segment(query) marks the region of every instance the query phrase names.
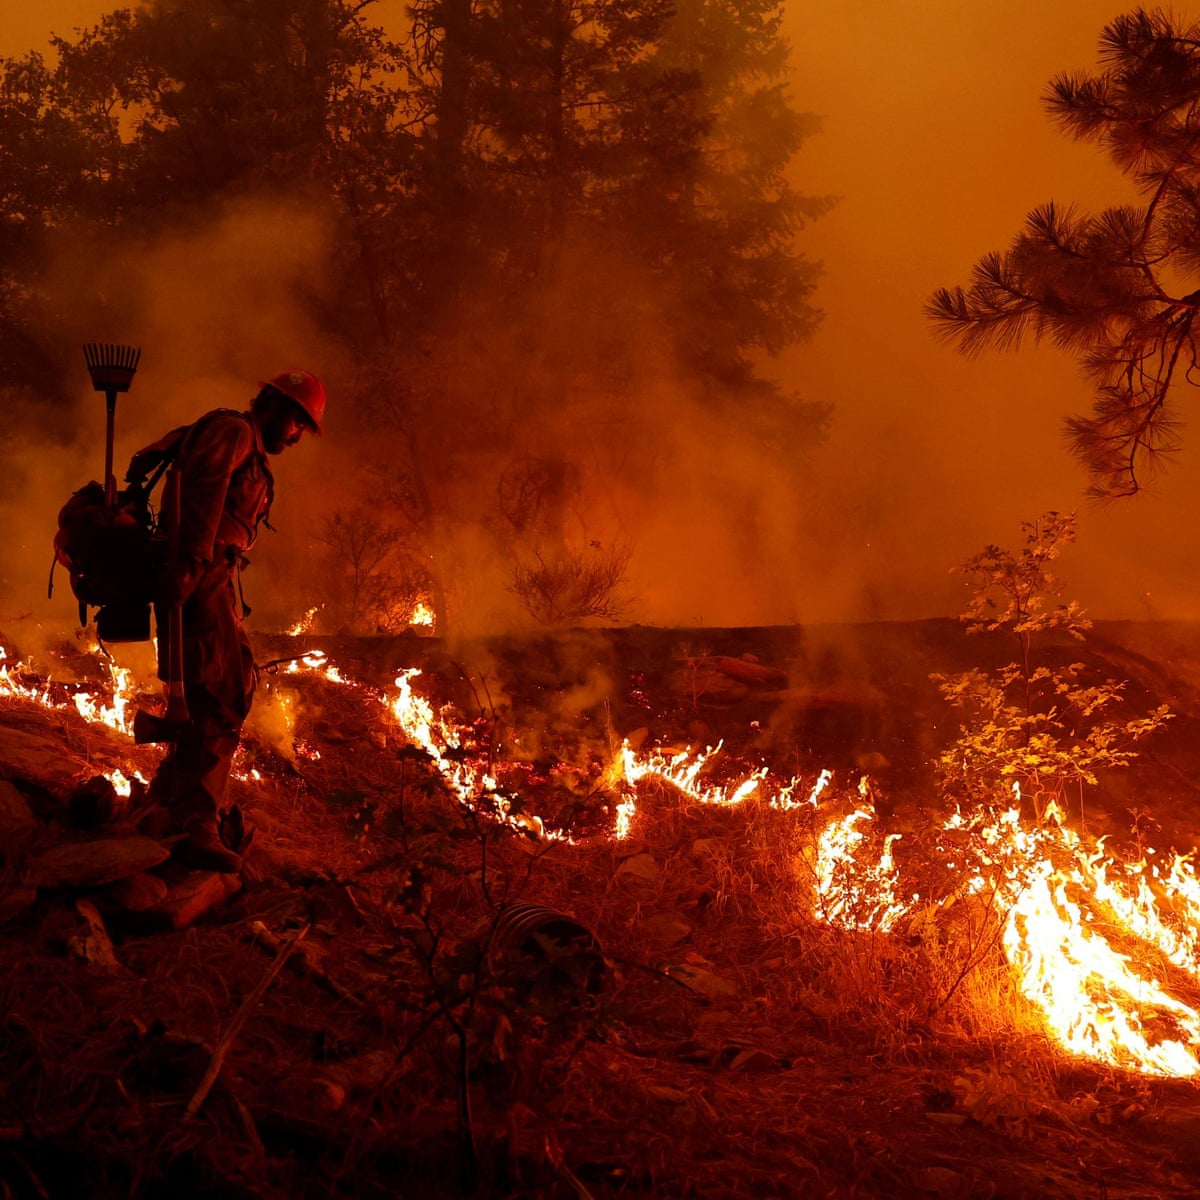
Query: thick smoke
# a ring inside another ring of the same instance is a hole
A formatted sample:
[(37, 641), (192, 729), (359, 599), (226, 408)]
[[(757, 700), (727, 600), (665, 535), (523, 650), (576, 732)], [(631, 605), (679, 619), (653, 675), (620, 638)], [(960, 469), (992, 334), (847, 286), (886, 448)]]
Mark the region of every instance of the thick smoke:
[[(260, 197), (229, 204), (209, 220), (140, 244), (100, 247), (62, 244), (47, 278), (69, 353), (79, 354), (69, 406), (53, 415), (32, 405), (8, 456), (22, 476), (8, 498), (15, 535), (4, 558), (5, 614), (60, 628), (75, 612), (64, 575), (49, 603), (43, 590), (57, 510), (72, 490), (103, 471), (104, 398), (92, 390), (79, 346), (90, 339), (140, 345), (143, 355), (130, 392), (118, 397), (114, 465), (119, 479), (133, 451), (214, 407), (245, 408), (263, 378), (294, 364), (316, 369), (330, 386), (328, 436), (305, 441), (274, 460), (278, 500), (244, 577), (254, 628), (286, 629), (308, 610), (327, 551), (319, 536), (329, 515), (372, 500), (372, 468), (403, 470), (406, 446), (369, 429), (338, 404), (349, 404), (351, 370), (296, 298), (319, 290), (329, 251), (327, 229), (318, 214)], [(557, 532), (572, 545), (629, 550), (629, 571), (615, 598), (615, 619), (665, 624), (733, 624), (792, 619), (801, 611), (787, 585), (804, 482), (795, 459), (780, 460), (678, 383), (663, 341), (631, 329), (620, 332), (641, 345), (636, 361), (643, 380), (623, 396), (574, 400), (564, 408), (554, 396), (521, 394), (539, 386), (517, 347), (503, 363), (488, 357), (473, 378), (464, 353), (453, 387), (466, 404), (485, 404), (499, 374), (514, 393), (520, 427), (503, 445), (461, 448), (463, 410), (430, 408), (421, 443), (453, 448), (460, 458), (458, 476), (438, 495), (454, 515), (431, 539), (457, 633), (477, 635), (533, 623), (512, 589), (513, 564), (494, 510), (503, 471), (519, 454), (574, 463), (579, 472)], [(586, 276), (563, 281), (563, 290), (596, 289), (616, 295), (636, 283), (618, 263), (589, 262)]]
[[(634, 399), (613, 412), (552, 404), (529, 383), (530, 404), (510, 444), (463, 459), (463, 476), (449, 481), (458, 519), (430, 541), (462, 633), (514, 627), (531, 620), (511, 590), (512, 560), (493, 511), (504, 471), (513, 456), (573, 459), (581, 468), (564, 533), (578, 546), (631, 549), (621, 620), (679, 626), (909, 619), (958, 613), (966, 600), (952, 567), (991, 542), (1018, 547), (1021, 523), (1050, 508), (1079, 512), (1079, 542), (1060, 564), (1070, 592), (1097, 616), (1196, 617), (1200, 542), (1189, 527), (1200, 471), (1192, 448), (1143, 502), (1095, 509), (1083, 500), (1085, 481), (1061, 445), (1061, 417), (1088, 407), (1089, 389), (1069, 360), (1047, 348), (966, 361), (934, 342), (919, 310), (933, 288), (961, 280), (980, 253), (1004, 245), (1029, 208), (1053, 196), (1095, 207), (1128, 199), (1101, 154), (1062, 139), (1043, 114), (1038, 96), (1051, 75), (1094, 63), (1096, 33), (1110, 15), (1084, 0), (1022, 14), (997, 1), (964, 10), (952, 0), (909, 0), (888, 12), (804, 3), (787, 6), (797, 105), (825, 113), (823, 133), (807, 141), (794, 165), (796, 183), (806, 194), (840, 193), (842, 204), (803, 234), (803, 249), (826, 263), (816, 298), (827, 317), (813, 340), (765, 367), (807, 398), (835, 406), (831, 439), (812, 456), (764, 448), (741, 422), (721, 416), (687, 392), (652, 321), (619, 332), (641, 355)], [(299, 298), (322, 285), (331, 236), (320, 215), (270, 200), (243, 198), (201, 223), (138, 247), (61, 246), (51, 274), (71, 356), (86, 339), (141, 344), (144, 358), (131, 394), (118, 401), (117, 464), (144, 442), (216, 405), (243, 407), (264, 375), (294, 364), (318, 370), (331, 385), (329, 433), (278, 458), (277, 533), (264, 533), (245, 581), (256, 629), (284, 628), (307, 610), (323, 518), (362, 499), (366, 464), (380, 457), (379, 438), (350, 436), (354, 418), (342, 408), (356, 370), (314, 326)], [(29, 397), (7, 397), (10, 423), (0, 615), (11, 630), (69, 626), (75, 612), (62, 576), (52, 603), (44, 599), (54, 515), (68, 492), (102, 470), (103, 399), (91, 391), (80, 353), (72, 411), (52, 416)], [(562, 289), (585, 284), (623, 295), (637, 282), (633, 265), (582, 257)], [(482, 366), (464, 359), (462, 389), (480, 394), (529, 370), (517, 346)], [(63, 31), (95, 18), (106, 6), (81, 3), (41, 18)], [(462, 413), (433, 413), (442, 437), (455, 436)], [(45, 42), (10, 28), (10, 53)], [(570, 309), (550, 290), (546, 318)]]
[[(319, 216), (266, 201), (246, 199), (223, 208), (209, 220), (145, 243), (114, 246), (61, 245), (49, 272), (47, 291), (59, 311), (65, 355), (77, 355), (75, 383), (66, 403), (56, 408), (17, 396), (22, 416), (5, 449), (12, 469), (5, 502), (12, 532), (4, 553), (3, 615), (52, 626), (67, 625), (75, 611), (65, 575), (59, 574), (55, 597), (48, 601), (45, 592), (56, 513), (72, 490), (104, 474), (105, 399), (92, 389), (80, 346), (88, 340), (139, 345), (142, 357), (130, 391), (117, 399), (114, 468), (119, 480), (133, 451), (215, 407), (245, 409), (263, 379), (291, 365), (311, 365), (327, 376), (334, 391), (342, 368), (333, 349), (294, 298), (310, 287), (323, 268), (328, 242)], [(307, 458), (300, 468), (309, 479), (340, 477), (323, 464), (324, 440), (312, 439), (290, 454)], [(300, 487), (295, 466), (277, 459), (281, 498)], [(274, 553), (300, 558), (307, 552), (303, 537), (293, 532)]]

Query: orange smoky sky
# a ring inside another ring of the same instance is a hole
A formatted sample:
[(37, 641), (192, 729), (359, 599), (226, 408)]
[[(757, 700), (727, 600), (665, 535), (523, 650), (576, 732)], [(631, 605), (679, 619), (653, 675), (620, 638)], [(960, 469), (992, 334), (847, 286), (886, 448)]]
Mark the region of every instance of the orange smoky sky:
[[(791, 47), (790, 97), (795, 108), (819, 115), (823, 124), (796, 156), (791, 177), (807, 194), (839, 196), (838, 206), (799, 234), (802, 251), (825, 266), (815, 299), (826, 315), (816, 335), (765, 367), (805, 399), (832, 401), (835, 414), (829, 442), (810, 460), (779, 466), (795, 475), (794, 508), (774, 512), (771, 536), (788, 544), (778, 572), (756, 577), (757, 595), (741, 606), (720, 602), (689, 537), (656, 542), (658, 566), (678, 572), (674, 612), (650, 612), (647, 619), (708, 624), (904, 619), (957, 614), (964, 605), (961, 580), (949, 570), (989, 542), (1018, 547), (1021, 523), (1051, 509), (1078, 513), (1079, 541), (1059, 565), (1073, 596), (1096, 617), (1199, 617), (1200, 541), (1192, 517), (1200, 495), (1200, 434), (1196, 434), (1149, 497), (1099, 507), (1084, 499), (1085, 477), (1063, 448), (1062, 419), (1089, 406), (1090, 389), (1068, 357), (1046, 346), (968, 360), (934, 340), (921, 308), (936, 287), (961, 283), (983, 253), (1006, 246), (1030, 209), (1050, 199), (1092, 209), (1132, 199), (1128, 184), (1096, 149), (1069, 141), (1054, 129), (1040, 102), (1046, 85), (1057, 73), (1095, 67), (1099, 30), (1132, 4), (1079, 0), (866, 0), (853, 3), (787, 0), (783, 22)], [(69, 35), (110, 7), (91, 0), (46, 0), (39, 6), (13, 6), (0, 33), (0, 53), (45, 49), (50, 32)], [(379, 0), (375, 18), (399, 33), (404, 17), (402, 0)], [(1181, 17), (1200, 18), (1200, 9), (1175, 6)]]
[(1200, 543), (1192, 519), (1200, 492), (1200, 445), (1193, 439), (1149, 497), (1101, 506), (1083, 499), (1086, 480), (1062, 445), (1062, 418), (1089, 407), (1090, 389), (1068, 357), (1048, 346), (967, 359), (934, 341), (920, 309), (936, 286), (965, 283), (973, 263), (987, 251), (1004, 249), (1030, 209), (1051, 199), (1092, 209), (1133, 199), (1131, 187), (1099, 151), (1060, 135), (1043, 110), (1040, 97), (1055, 74), (1096, 66), (1098, 34), (1109, 19), (1135, 6), (1103, 0), (866, 0), (850, 5), (790, 0), (784, 20), (792, 45), (793, 102), (823, 116), (822, 134), (808, 141), (795, 162), (794, 178), (804, 189), (841, 196), (839, 207), (803, 234), (804, 247), (825, 265), (818, 300), (827, 317), (814, 339), (787, 354), (782, 371), (806, 395), (836, 402), (832, 439), (817, 464), (828, 527), (838, 529), (830, 569), (848, 581), (848, 609), (859, 586), (859, 615), (904, 618), (957, 612), (963, 605), (947, 569), (991, 542), (1017, 548), (1021, 522), (1050, 509), (1077, 512), (1079, 539), (1059, 564), (1073, 594), (1097, 617), (1200, 617), (1194, 584), (1200, 579)]

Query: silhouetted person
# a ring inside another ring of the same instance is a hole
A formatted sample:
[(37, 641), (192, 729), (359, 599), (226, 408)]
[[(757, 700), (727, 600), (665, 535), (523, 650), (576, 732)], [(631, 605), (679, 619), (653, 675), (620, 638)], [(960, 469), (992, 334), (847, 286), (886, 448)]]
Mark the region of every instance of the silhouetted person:
[(185, 430), (176, 430), (139, 454), (152, 456), (179, 441), (175, 464), (181, 478), (178, 545), (155, 606), (160, 677), (166, 678), (168, 609), (181, 602), (183, 651), (182, 676), (190, 719), (162, 762), (149, 788), (150, 798), (167, 810), (158, 814), (161, 831), (184, 834), (172, 847), (173, 856), (190, 866), (225, 872), (239, 872), (242, 858), (221, 840), (218, 824), (230, 768), (256, 688), (257, 672), (243, 620), (247, 610), (241, 597), (240, 572), (260, 526), (268, 517), (275, 489), (267, 458), (295, 445), (306, 432), (320, 434), (327, 398), (321, 381), (309, 371), (296, 369), (281, 373), (263, 384), (245, 413), (223, 408), (207, 413)]

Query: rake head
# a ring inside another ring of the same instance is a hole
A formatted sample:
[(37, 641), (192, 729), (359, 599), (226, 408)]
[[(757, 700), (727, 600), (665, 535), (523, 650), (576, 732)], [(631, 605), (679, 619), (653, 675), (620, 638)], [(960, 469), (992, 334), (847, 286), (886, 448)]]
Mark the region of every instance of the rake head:
[(83, 346), (86, 364), (95, 390), (107, 393), (127, 392), (140, 360), (140, 348), (123, 345), (88, 343)]

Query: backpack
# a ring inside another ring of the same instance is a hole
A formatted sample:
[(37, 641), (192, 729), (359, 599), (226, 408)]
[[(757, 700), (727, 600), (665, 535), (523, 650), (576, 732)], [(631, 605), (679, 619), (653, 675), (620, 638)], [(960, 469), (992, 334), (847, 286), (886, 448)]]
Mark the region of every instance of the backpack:
[(150, 640), (150, 612), (167, 560), (167, 539), (150, 500), (155, 486), (177, 458), (187, 434), (207, 419), (220, 415), (243, 415), (231, 409), (216, 409), (190, 425), (178, 427), (133, 455), (125, 474), (126, 488), (116, 493), (114, 506), (107, 506), (104, 485), (93, 480), (72, 494), (59, 512), (48, 591), (52, 597), (54, 568), (59, 563), (67, 569), (72, 592), (79, 602), (79, 624), (88, 625), (88, 607), (96, 607), (96, 633), (101, 642), (131, 642)]
[(55, 567), (60, 564), (67, 570), (71, 589), (79, 604), (79, 624), (88, 625), (88, 607), (96, 607), (96, 634), (102, 642), (128, 642), (150, 640), (150, 610), (166, 561), (166, 538), (160, 534), (151, 495), (160, 478), (176, 458), (189, 425), (169, 432), (164, 438), (134, 455), (126, 474), (127, 488), (116, 493), (114, 505), (107, 505), (104, 485), (94, 479), (73, 493), (60, 510), (53, 545), (54, 555), (47, 594), (52, 597)]

